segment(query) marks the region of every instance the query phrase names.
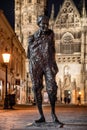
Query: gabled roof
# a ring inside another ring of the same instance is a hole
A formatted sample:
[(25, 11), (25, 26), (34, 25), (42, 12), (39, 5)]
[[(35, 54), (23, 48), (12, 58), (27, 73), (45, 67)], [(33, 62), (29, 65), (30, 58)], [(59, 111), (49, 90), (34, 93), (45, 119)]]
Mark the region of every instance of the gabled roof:
[(61, 13), (65, 11), (63, 10), (66, 9), (66, 11), (68, 7), (69, 9), (69, 7), (74, 10), (74, 14), (77, 14), (78, 17), (80, 17), (80, 14), (74, 2), (72, 1), (74, 0), (64, 0), (63, 4), (62, 5), (56, 18), (55, 22), (56, 24), (57, 20), (59, 20), (60, 15), (64, 13)]

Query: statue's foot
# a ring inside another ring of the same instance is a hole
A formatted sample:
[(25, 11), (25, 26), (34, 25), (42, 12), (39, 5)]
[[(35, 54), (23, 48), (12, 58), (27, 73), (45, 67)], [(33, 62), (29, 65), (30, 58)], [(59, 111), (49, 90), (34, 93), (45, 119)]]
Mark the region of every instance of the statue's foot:
[(39, 118), (41, 119), (35, 120), (35, 123), (44, 123), (45, 122), (45, 118), (43, 117)]
[(52, 114), (52, 116), (53, 122), (58, 124), (59, 125), (61, 126), (59, 127), (63, 127), (64, 124), (58, 120), (57, 116), (54, 114)]
[(57, 116), (56, 115), (52, 113), (52, 116), (53, 122), (58, 122)]

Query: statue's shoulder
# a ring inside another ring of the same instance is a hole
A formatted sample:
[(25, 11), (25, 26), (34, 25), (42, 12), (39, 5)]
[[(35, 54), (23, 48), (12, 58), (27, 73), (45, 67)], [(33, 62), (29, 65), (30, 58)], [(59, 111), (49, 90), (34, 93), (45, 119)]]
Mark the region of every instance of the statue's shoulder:
[(33, 42), (34, 38), (34, 35), (30, 35), (28, 39), (29, 43), (32, 42)]
[(39, 36), (40, 30), (38, 30), (34, 33), (33, 37), (34, 35), (34, 39), (37, 39)]

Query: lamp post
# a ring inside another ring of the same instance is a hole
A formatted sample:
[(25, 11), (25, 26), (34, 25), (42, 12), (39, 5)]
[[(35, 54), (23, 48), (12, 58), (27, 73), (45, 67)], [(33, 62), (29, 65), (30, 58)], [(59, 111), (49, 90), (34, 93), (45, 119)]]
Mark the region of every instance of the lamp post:
[(7, 49), (6, 47), (5, 53), (2, 54), (3, 60), (5, 64), (6, 70), (6, 77), (5, 88), (5, 92), (4, 105), (4, 109), (8, 109), (8, 101), (7, 88), (7, 67), (9, 66), (7, 66), (10, 60), (10, 55), (7, 51)]
[(28, 77), (29, 77), (27, 72), (27, 77), (26, 88), (26, 103), (28, 103)]

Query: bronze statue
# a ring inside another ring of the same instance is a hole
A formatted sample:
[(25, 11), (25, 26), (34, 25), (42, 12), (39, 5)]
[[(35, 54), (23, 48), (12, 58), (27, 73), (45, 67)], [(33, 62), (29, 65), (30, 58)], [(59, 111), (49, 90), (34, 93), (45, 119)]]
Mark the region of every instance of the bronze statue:
[(55, 51), (54, 36), (54, 32), (50, 29), (48, 29), (49, 24), (49, 20), (47, 16), (44, 16), (42, 15), (38, 17), (37, 22), (38, 27), (39, 25), (39, 30), (37, 31), (31, 36), (29, 38), (28, 55), (30, 66), (29, 65), (30, 70), (30, 74), (32, 82), (34, 94), (39, 113), (40, 113), (40, 119), (34, 121), (37, 123), (40, 123), (45, 122), (45, 119), (42, 108), (42, 94), (41, 92), (43, 88), (43, 75), (45, 78), (46, 88), (48, 95), (51, 107), (51, 113), (53, 121), (53, 122), (57, 122), (57, 123), (61, 124), (61, 123), (58, 119), (55, 113), (55, 105), (57, 93), (57, 89), (58, 87), (55, 80), (55, 77), (58, 71), (58, 68), (55, 59)]

